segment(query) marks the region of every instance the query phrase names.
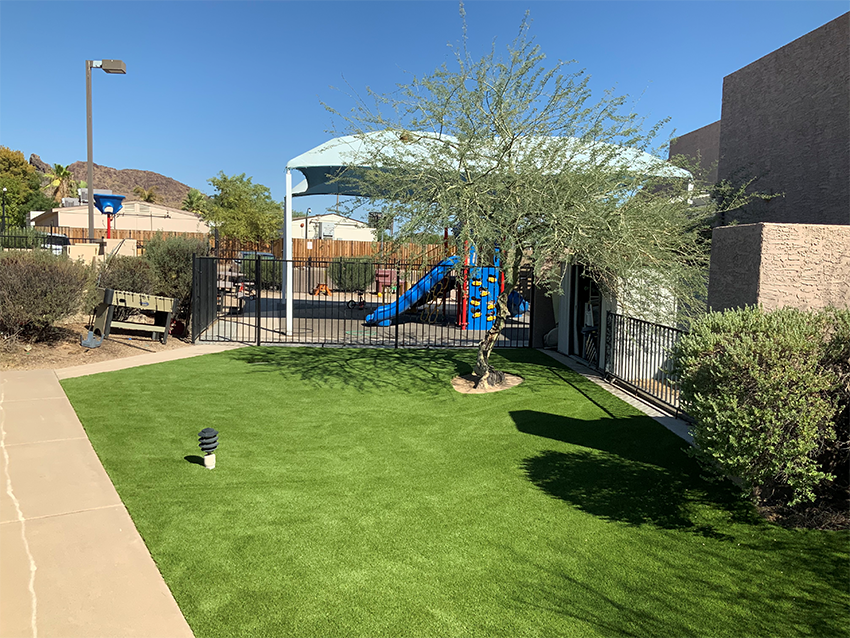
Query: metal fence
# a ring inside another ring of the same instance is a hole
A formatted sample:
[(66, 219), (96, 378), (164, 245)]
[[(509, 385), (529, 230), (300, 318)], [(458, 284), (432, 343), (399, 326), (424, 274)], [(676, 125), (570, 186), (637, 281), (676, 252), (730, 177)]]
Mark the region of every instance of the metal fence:
[(7, 231), (0, 234), (0, 251), (7, 250), (50, 250), (56, 254), (61, 254), (67, 251), (67, 247), (78, 242), (63, 235), (38, 232), (19, 234)]
[(674, 410), (677, 415), (681, 414), (679, 398), (679, 381), (670, 356), (671, 351), (685, 331), (667, 326), (608, 312), (606, 323), (604, 372), (609, 378), (613, 378), (635, 392)]
[[(99, 253), (109, 252), (106, 248), (106, 239), (96, 239), (92, 241), (83, 237), (69, 237), (60, 233), (49, 233), (38, 231), (30, 234), (0, 233), (0, 251), (19, 250), (49, 250), (57, 255), (66, 254), (73, 254), (71, 247), (80, 244), (99, 244)], [(136, 239), (135, 250), (135, 256), (143, 256), (145, 245)], [(125, 238), (115, 238), (120, 240)]]
[[(283, 260), (256, 254), (243, 254), (240, 258), (194, 257), (192, 339), (203, 342), (235, 342), (255, 344), (307, 344), (328, 346), (427, 347), (469, 347), (478, 345), (486, 332), (469, 324), (470, 302), (466, 283), (475, 277), (476, 268), (445, 266), (436, 277), (433, 262), (384, 263), (361, 259), (309, 260)], [(495, 347), (530, 347), (531, 307), (508, 321)], [(286, 270), (290, 262), (292, 267), (292, 319), (287, 322), (285, 295)], [(517, 289), (529, 299), (532, 282), (530, 273), (525, 273)], [(480, 310), (484, 312), (495, 299), (494, 295), (484, 300)]]

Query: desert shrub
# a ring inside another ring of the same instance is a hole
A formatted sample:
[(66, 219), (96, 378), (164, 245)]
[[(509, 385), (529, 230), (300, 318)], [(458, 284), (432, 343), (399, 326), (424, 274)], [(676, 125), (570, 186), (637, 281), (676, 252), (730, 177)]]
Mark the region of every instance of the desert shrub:
[(46, 234), (31, 227), (24, 227), (22, 228), (9, 228), (0, 235), (0, 249), (26, 249), (41, 248)]
[[(153, 294), (156, 287), (156, 278), (154, 270), (150, 263), (141, 257), (115, 255), (100, 265), (97, 278), (97, 287), (149, 294)], [(135, 311), (130, 308), (116, 307), (113, 319), (120, 321), (126, 321)], [(89, 300), (88, 306), (96, 305)]]
[(375, 267), (371, 257), (337, 257), (330, 263), (329, 275), (333, 283), (333, 289), (345, 291), (368, 290), (375, 282)]
[(741, 310), (712, 313), (695, 322), (690, 333), (682, 338), (674, 352), (681, 378), (681, 399), (687, 411), (695, 419), (694, 437), (698, 447), (697, 456), (709, 466), (741, 479), (754, 492), (786, 491), (789, 505), (815, 500), (815, 489), (836, 478), (823, 463), (822, 452), (837, 442), (836, 421), (840, 407), (838, 364), (834, 361), (847, 354), (848, 317), (850, 313), (834, 311), (806, 312), (788, 308), (767, 312), (756, 307)]
[(827, 309), (823, 312), (827, 315), (830, 327), (830, 337), (826, 344), (823, 365), (835, 375), (837, 380), (836, 389), (838, 404), (836, 422), (836, 436), (832, 442), (827, 441), (820, 456), (822, 466), (825, 471), (835, 475), (838, 486), (844, 492), (843, 497), (850, 495), (850, 475), (847, 470), (850, 465), (850, 310)]
[[(263, 289), (281, 289), (283, 262), (270, 259), (271, 258), (262, 258), (260, 263), (261, 285)], [(247, 280), (255, 282), (257, 281), (255, 274), (256, 268), (256, 258), (252, 256), (242, 258), (240, 270)]]
[(73, 315), (80, 310), (84, 292), (90, 279), (90, 268), (81, 262), (73, 261), (64, 256), (57, 256), (48, 251), (37, 250), (29, 252), (12, 251), (0, 253), (0, 331), (6, 336), (12, 336), (33, 340), (47, 339), (56, 323)]
[(154, 272), (155, 280), (154, 294), (160, 296), (173, 297), (178, 299), (178, 318), (185, 318), (189, 316), (191, 302), (192, 280), (192, 255), (205, 256), (209, 254), (209, 247), (207, 241), (186, 237), (172, 237), (164, 238), (159, 234), (145, 243), (144, 260), (150, 264)]
[(139, 257), (116, 255), (109, 260), (102, 263), (98, 273), (98, 287), (149, 294), (153, 294), (156, 287), (156, 274), (149, 261)]

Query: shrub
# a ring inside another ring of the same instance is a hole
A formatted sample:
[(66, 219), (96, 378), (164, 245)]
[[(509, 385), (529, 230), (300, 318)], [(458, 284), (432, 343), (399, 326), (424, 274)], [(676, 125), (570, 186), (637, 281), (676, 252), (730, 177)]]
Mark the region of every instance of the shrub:
[[(155, 294), (156, 280), (154, 269), (148, 261), (139, 257), (116, 255), (100, 265), (98, 276), (97, 287), (148, 294)], [(118, 321), (124, 321), (136, 311), (130, 308), (116, 307), (113, 318)], [(90, 299), (88, 305), (95, 306), (94, 302)]]
[(0, 330), (4, 335), (21, 337), (33, 340), (40, 340), (48, 337), (55, 323), (71, 316), (79, 311), (87, 284), (90, 279), (90, 268), (82, 263), (70, 260), (65, 256), (57, 256), (48, 251), (37, 250), (30, 252), (7, 252), (0, 254)]
[[(282, 270), (284, 262), (273, 260), (269, 258), (262, 258), (260, 266), (261, 282), (262, 289), (280, 289), (282, 280)], [(250, 281), (256, 282), (255, 272), (256, 268), (256, 258), (252, 256), (242, 258), (240, 269), (245, 278)]]
[(159, 235), (145, 242), (144, 260), (148, 262), (153, 269), (155, 277), (154, 295), (178, 298), (178, 318), (188, 318), (190, 310), (192, 285), (192, 255), (205, 256), (209, 254), (209, 247), (206, 241), (185, 237), (172, 237), (166, 238)]
[(699, 458), (727, 474), (739, 477), (754, 491), (788, 490), (790, 505), (815, 499), (815, 488), (836, 477), (825, 470), (818, 453), (836, 441), (835, 420), (839, 409), (838, 374), (830, 359), (850, 347), (847, 343), (835, 344), (850, 333), (846, 324), (850, 313), (834, 311), (807, 312), (787, 308), (767, 313), (757, 307), (742, 310), (712, 313), (695, 322), (690, 334), (683, 337), (674, 352), (681, 378), (681, 400), (695, 421), (693, 430)]
[(368, 290), (375, 282), (375, 267), (371, 257), (337, 257), (330, 263), (329, 275), (333, 283), (333, 289), (345, 291)]

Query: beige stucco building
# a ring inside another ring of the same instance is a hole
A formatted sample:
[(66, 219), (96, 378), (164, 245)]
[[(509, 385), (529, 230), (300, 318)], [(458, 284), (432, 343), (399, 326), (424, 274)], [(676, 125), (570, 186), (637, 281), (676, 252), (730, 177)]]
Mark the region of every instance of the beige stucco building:
[(783, 307), (794, 307), (802, 310), (832, 306), (839, 308), (850, 308), (850, 225), (756, 223), (716, 228), (713, 232), (708, 298), (710, 309), (717, 311), (758, 304), (768, 311)]
[(328, 239), (371, 242), (375, 241), (375, 229), (370, 227), (366, 223), (336, 214), (325, 214), (292, 219), (291, 236), (297, 238), (305, 238), (309, 240), (322, 239)]
[[(119, 213), (113, 219), (111, 227), (122, 230), (149, 231), (160, 231), (186, 233), (209, 233), (209, 226), (197, 214), (152, 203), (133, 201), (125, 203)], [(88, 228), (88, 205), (55, 208), (44, 212), (33, 211), (30, 215), (30, 225), (42, 227), (53, 227)], [(95, 208), (94, 226), (96, 230), (105, 233), (107, 226), (106, 216)]]

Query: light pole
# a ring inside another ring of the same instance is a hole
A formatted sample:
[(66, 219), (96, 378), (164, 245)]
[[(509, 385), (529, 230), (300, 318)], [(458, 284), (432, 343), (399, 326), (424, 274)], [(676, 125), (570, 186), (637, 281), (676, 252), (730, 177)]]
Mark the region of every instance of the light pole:
[(4, 187), (2, 189), (2, 228), (0, 228), (0, 232), (5, 232), (6, 228), (5, 200), (7, 189), (8, 188)]
[[(308, 239), (309, 214), (310, 216), (311, 212), (311, 208), (308, 207), (306, 212), (305, 219), (305, 243)], [(306, 249), (306, 242), (305, 244), (305, 251)]]
[(126, 64), (120, 60), (86, 60), (86, 97), (87, 119), (87, 187), (89, 234), (89, 241), (94, 242), (94, 211), (93, 188), (93, 162), (92, 157), (93, 153), (92, 132), (92, 109), (91, 68), (102, 68), (106, 73), (115, 74), (126, 74)]

